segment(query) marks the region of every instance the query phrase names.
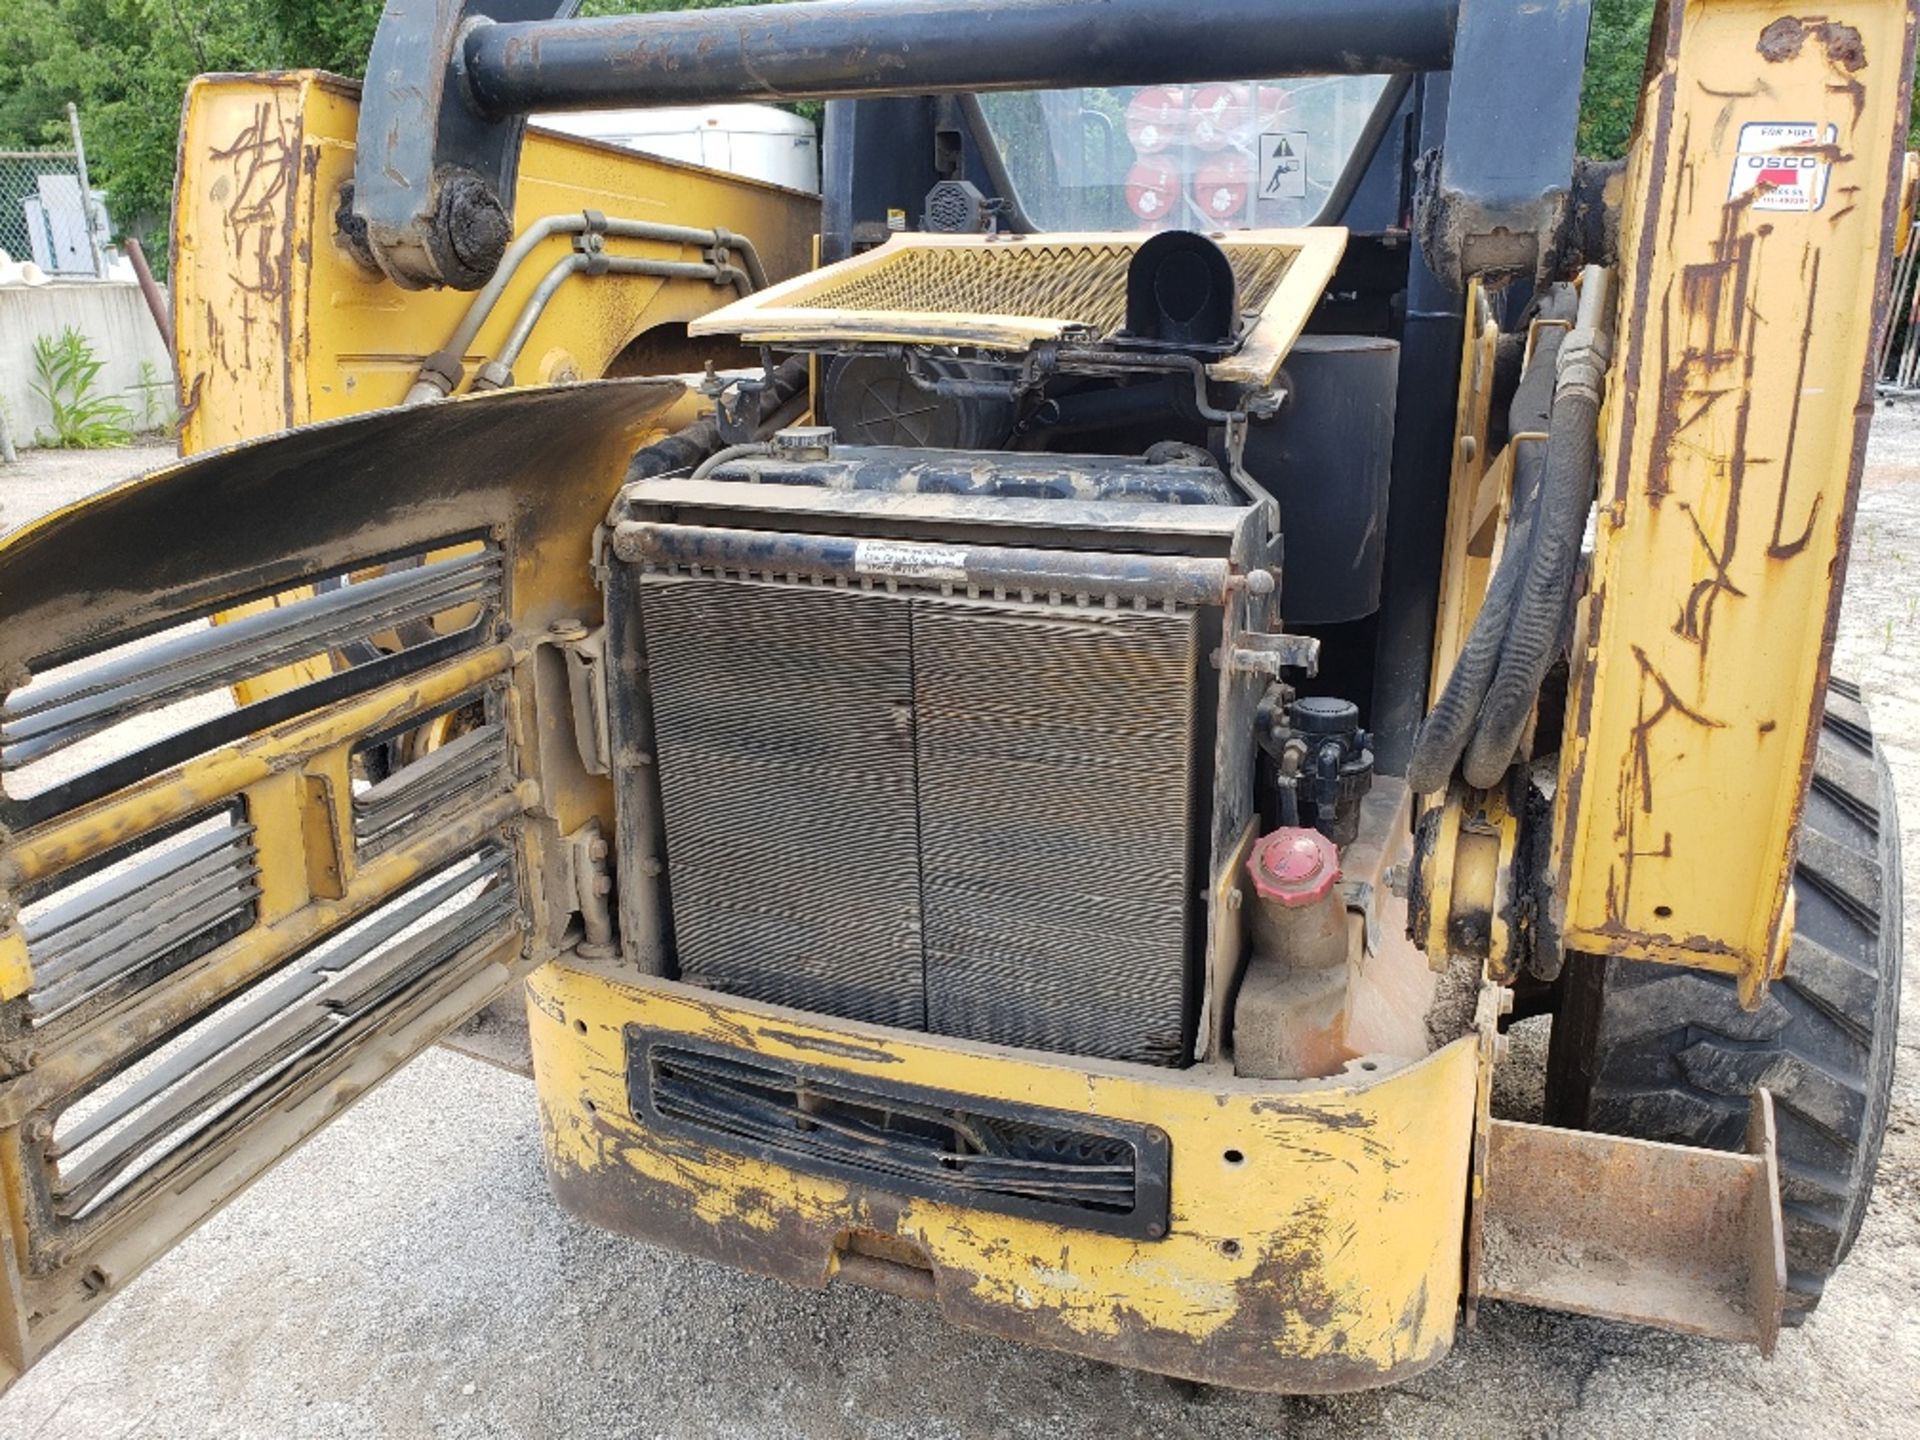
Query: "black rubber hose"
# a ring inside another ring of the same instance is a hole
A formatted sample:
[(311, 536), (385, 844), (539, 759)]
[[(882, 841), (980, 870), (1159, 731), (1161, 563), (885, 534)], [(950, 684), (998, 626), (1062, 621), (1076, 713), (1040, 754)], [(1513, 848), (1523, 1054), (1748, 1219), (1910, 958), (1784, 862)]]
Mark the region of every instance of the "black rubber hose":
[(1512, 763), (1560, 639), (1592, 498), (1598, 459), (1598, 396), (1583, 389), (1562, 390), (1555, 401), (1527, 571), (1516, 598), (1501, 655), (1462, 768), (1468, 783), (1482, 789), (1496, 785)]
[[(631, 459), (624, 478), (627, 483), (693, 468), (720, 449), (722, 444), (717, 417), (708, 415), (674, 433), (640, 448)], [(792, 356), (773, 371), (770, 384), (760, 392), (757, 431), (807, 386), (809, 370), (806, 356)]]
[[(1501, 656), (1521, 578), (1529, 569), (1539, 488), (1546, 457), (1537, 443), (1516, 451), (1512, 509), (1506, 545), (1483, 598), (1479, 612), (1442, 691), (1418, 732), (1409, 762), (1408, 783), (1415, 794), (1442, 791), (1469, 744)], [(1540, 434), (1550, 426), (1558, 353), (1566, 332), (1557, 328), (1542, 330), (1509, 406), (1509, 435)], [(1544, 318), (1572, 319), (1572, 297), (1555, 295), (1541, 305)]]

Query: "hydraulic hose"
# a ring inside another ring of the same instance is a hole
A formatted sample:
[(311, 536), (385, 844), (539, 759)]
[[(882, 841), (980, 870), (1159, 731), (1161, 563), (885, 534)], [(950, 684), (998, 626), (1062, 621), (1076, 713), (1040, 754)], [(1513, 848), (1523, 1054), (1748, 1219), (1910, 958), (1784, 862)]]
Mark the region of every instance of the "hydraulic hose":
[[(1511, 515), (1507, 541), (1468, 637), (1437, 700), (1422, 724), (1409, 761), (1408, 782), (1417, 794), (1442, 790), (1475, 736), (1487, 694), (1498, 670), (1524, 577), (1529, 573), (1533, 558), (1542, 477), (1551, 447), (1536, 442), (1558, 422), (1554, 404), (1558, 361), (1567, 332), (1555, 326), (1538, 331), (1529, 361), (1508, 408), (1510, 445), (1527, 436), (1535, 440), (1515, 449)], [(1543, 296), (1535, 315), (1541, 320), (1571, 322), (1577, 318), (1573, 287), (1557, 287)]]
[[(626, 483), (695, 468), (722, 448), (717, 416), (709, 415), (635, 452), (625, 474)], [(772, 372), (770, 383), (759, 392), (758, 431), (779, 418), (787, 405), (806, 390), (809, 374), (808, 357), (799, 355), (788, 358)]]
[(1514, 762), (1521, 738), (1559, 644), (1595, 484), (1599, 450), (1598, 423), (1609, 345), (1603, 325), (1609, 294), (1606, 270), (1589, 266), (1583, 284), (1577, 318), (1557, 357), (1558, 381), (1526, 572), (1517, 593), (1500, 658), (1462, 767), (1468, 784), (1484, 789), (1495, 785)]

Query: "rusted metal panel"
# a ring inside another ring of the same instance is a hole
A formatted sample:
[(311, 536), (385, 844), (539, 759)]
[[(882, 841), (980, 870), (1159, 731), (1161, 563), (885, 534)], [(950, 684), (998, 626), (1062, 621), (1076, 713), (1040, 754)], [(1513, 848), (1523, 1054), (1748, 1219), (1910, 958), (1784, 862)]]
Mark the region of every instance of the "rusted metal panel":
[(1736, 972), (1751, 1003), (1785, 959), (1793, 838), (1810, 771), (1872, 400), (1868, 362), (1876, 316), (1883, 313), (1911, 76), (1914, 6), (1901, 0), (1867, 0), (1834, 20), (1798, 18), (1760, 0), (1675, 0), (1664, 8), (1629, 172), (1619, 342), (1604, 442), (1597, 547), (1563, 755), (1556, 857), (1568, 947)]
[(1610, 1318), (1753, 1345), (1770, 1355), (1780, 1326), (1785, 1285), (1785, 1259), (1771, 1095), (1760, 1089), (1753, 1097), (1745, 1152), (1724, 1152), (1498, 1120), (1489, 1124), (1483, 1195), (1477, 1208), (1479, 1251), (1476, 1296)]
[[(1474, 1044), (1460, 1040), (1421, 1061), (1310, 1082), (1242, 1081), (1215, 1064), (1181, 1071), (1038, 1054), (836, 1020), (570, 963), (539, 970), (529, 984), (533, 1053), (550, 1174), (563, 1206), (600, 1226), (809, 1287), (871, 1279), (926, 1295), (955, 1323), (1115, 1363), (1244, 1388), (1308, 1393), (1356, 1389), (1406, 1378), (1439, 1361), (1451, 1344), (1457, 1309), (1475, 1070)], [(995, 1214), (787, 1168), (647, 1128), (630, 1103), (626, 1038), (632, 1026), (870, 1080), (1161, 1128), (1170, 1143), (1170, 1218), (1165, 1236), (1144, 1240), (1025, 1217)], [(877, 1253), (891, 1265), (883, 1274), (848, 1258)]]
[[(182, 406), (182, 451), (189, 454), (296, 425), (400, 403), (425, 359), (451, 336), (473, 297), (454, 291), (402, 291), (360, 265), (336, 234), (341, 187), (352, 179), (359, 86), (315, 71), (274, 75), (201, 77), (190, 86), (184, 114), (172, 265)], [(724, 228), (751, 238), (776, 281), (806, 267), (819, 204), (811, 195), (537, 130), (527, 136), (519, 180), (516, 232), (545, 215), (595, 209), (612, 216)], [(611, 276), (562, 286), (533, 331), (516, 371), (522, 383), (602, 376), (639, 335), (670, 335), (734, 294), (703, 279)], [(570, 237), (555, 233), (521, 269), (462, 358), (469, 376), (498, 349), (543, 273), (569, 252)], [(615, 250), (666, 260), (701, 258), (686, 246), (622, 241)]]

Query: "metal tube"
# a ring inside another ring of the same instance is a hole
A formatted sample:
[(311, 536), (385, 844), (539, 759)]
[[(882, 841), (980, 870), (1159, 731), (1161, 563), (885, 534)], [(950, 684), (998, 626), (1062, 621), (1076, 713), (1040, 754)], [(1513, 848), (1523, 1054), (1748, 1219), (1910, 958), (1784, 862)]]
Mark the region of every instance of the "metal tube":
[[(578, 272), (635, 275), (666, 279), (692, 279), (731, 285), (741, 297), (754, 293), (754, 285), (746, 272), (732, 265), (718, 266), (705, 262), (656, 260), (643, 257), (601, 257), (599, 269), (592, 264), (593, 257), (575, 251), (559, 261), (548, 271), (527, 301), (497, 356), (476, 377), (473, 388), (501, 388), (508, 382), (506, 375), (524, 348), (552, 296), (570, 275)], [(484, 387), (482, 379), (491, 379)]]
[(106, 269), (93, 222), (92, 201), (89, 177), (81, 129), (76, 104), (69, 102), (66, 107), (74, 149), (77, 182), (80, 193), (81, 221), (87, 238), (90, 256), (96, 276), (105, 277)]
[[(444, 346), (425, 364), (403, 403), (410, 405), (445, 397), (457, 384), (462, 360), (520, 267), (541, 244), (556, 235), (577, 235), (592, 231), (608, 237), (697, 246), (707, 251), (730, 251), (737, 256), (751, 284), (745, 289), (728, 274), (722, 274), (742, 295), (768, 286), (767, 274), (751, 238), (720, 228), (705, 228), (601, 216), (584, 212), (548, 215), (530, 223), (505, 252), (492, 278), (477, 294)], [(651, 273), (666, 278), (713, 278), (710, 266), (697, 274), (689, 270), (638, 271), (626, 268), (624, 258), (617, 258), (612, 267), (617, 273)], [(522, 335), (516, 345), (510, 341), (498, 358), (509, 366), (527, 340)], [(542, 298), (538, 306), (521, 313), (537, 319), (546, 304)], [(651, 262), (666, 265), (697, 262)]]
[(604, 18), (475, 24), (466, 34), (459, 58), (472, 100), (484, 115), (495, 119), (542, 110), (704, 104), (738, 99), (776, 100), (1230, 80), (1250, 76), (1389, 73), (1448, 69), (1451, 63), (1458, 0), (1212, 0), (1199, 10), (1161, 0), (818, 0), (804, 5), (771, 5)]
[(1083, 595), (1193, 605), (1223, 605), (1231, 587), (1231, 569), (1222, 559), (926, 543), (627, 521), (614, 527), (614, 554), (624, 562), (755, 574), (798, 575), (859, 584), (906, 580), (991, 591), (1073, 596)]
[(144, 298), (170, 356), (174, 353), (174, 334), (167, 298), (160, 290), (151, 272), (138, 238), (129, 235), (124, 242), (126, 254), (133, 268)]

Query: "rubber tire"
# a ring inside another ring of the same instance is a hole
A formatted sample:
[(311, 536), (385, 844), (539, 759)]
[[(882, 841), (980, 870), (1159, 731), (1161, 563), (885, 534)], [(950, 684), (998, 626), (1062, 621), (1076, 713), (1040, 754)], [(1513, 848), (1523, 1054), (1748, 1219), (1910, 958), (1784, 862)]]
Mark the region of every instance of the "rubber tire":
[(1732, 978), (1645, 962), (1573, 956), (1550, 1044), (1547, 1107), (1550, 1122), (1584, 1129), (1715, 1148), (1738, 1149), (1743, 1142), (1750, 1090), (1763, 1084), (1775, 1094), (1788, 1273), (1786, 1323), (1796, 1324), (1817, 1304), (1826, 1281), (1849, 1252), (1864, 1218), (1887, 1122), (1896, 1045), (1902, 941), (1899, 828), (1889, 770), (1872, 737), (1858, 689), (1837, 679), (1831, 684), (1800, 836), (1795, 874), (1796, 922), (1786, 973), (1755, 1012), (1741, 1009)]

